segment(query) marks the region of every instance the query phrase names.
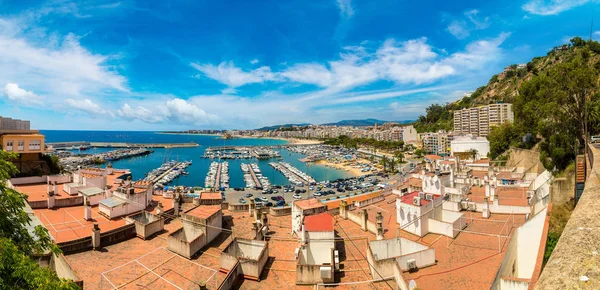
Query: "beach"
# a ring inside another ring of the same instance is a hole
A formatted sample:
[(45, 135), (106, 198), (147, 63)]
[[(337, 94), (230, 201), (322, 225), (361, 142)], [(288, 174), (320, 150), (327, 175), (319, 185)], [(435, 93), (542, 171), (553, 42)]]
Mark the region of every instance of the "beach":
[[(350, 165), (356, 163), (354, 162), (333, 163), (327, 160), (320, 160), (315, 162), (315, 164), (318, 164), (327, 166), (346, 171), (350, 173), (354, 176), (359, 176), (372, 173), (371, 171), (366, 172), (362, 172), (360, 168), (354, 167)], [(362, 159), (357, 160), (360, 162), (369, 162), (368, 160)]]

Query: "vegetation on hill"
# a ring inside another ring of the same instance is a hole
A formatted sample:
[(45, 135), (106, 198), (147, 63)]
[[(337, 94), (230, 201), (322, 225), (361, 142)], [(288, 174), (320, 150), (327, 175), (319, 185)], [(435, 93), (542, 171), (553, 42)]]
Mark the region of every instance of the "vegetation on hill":
[(553, 48), (545, 57), (535, 57), (524, 68), (513, 65), (503, 72), (492, 77), (486, 86), (480, 87), (471, 94), (458, 101), (444, 105), (434, 104), (426, 109), (426, 114), (415, 121), (415, 126), (419, 132), (453, 128), (453, 111), (469, 107), (498, 102), (514, 103), (515, 123), (492, 128), (489, 136), (492, 158), (496, 158), (511, 146), (530, 149), (540, 139), (541, 160), (547, 169), (563, 170), (581, 151), (585, 143), (586, 134), (595, 134), (600, 132), (600, 95), (598, 91), (598, 77), (600, 73), (600, 43), (575, 37), (570, 44)]
[(375, 149), (377, 150), (394, 151), (402, 150), (404, 146), (404, 142), (400, 141), (381, 141), (371, 138), (351, 138), (345, 135), (342, 135), (336, 138), (329, 138), (324, 141), (324, 144), (338, 146), (343, 146), (347, 148), (353, 148), (357, 149), (362, 146)]
[(59, 255), (60, 251), (53, 243), (46, 229), (37, 225), (31, 234), (26, 226), (32, 221), (24, 210), (27, 196), (8, 187), (6, 181), (18, 170), (9, 160), (14, 159), (16, 154), (0, 151), (0, 213), (0, 259), (0, 289), (77, 289), (78, 287), (71, 281), (60, 279), (51, 269), (40, 267), (29, 255), (49, 252)]

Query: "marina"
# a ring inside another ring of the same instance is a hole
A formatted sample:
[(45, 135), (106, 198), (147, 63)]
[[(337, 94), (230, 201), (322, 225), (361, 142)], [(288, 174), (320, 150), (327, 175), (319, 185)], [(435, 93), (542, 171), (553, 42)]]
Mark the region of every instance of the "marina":
[(205, 188), (219, 189), (223, 190), (229, 188), (229, 162), (212, 162), (210, 165), (209, 170), (205, 179)]
[(60, 165), (67, 170), (76, 170), (79, 166), (92, 165), (103, 164), (109, 161), (116, 161), (135, 157), (148, 155), (154, 152), (154, 151), (144, 148), (137, 148), (135, 149), (122, 149), (110, 151), (102, 153), (93, 154), (75, 155), (69, 152), (66, 152), (66, 155), (60, 155)]
[(312, 185), (316, 183), (315, 179), (288, 163), (284, 162), (273, 162), (268, 164), (279, 171), (293, 184), (297, 186)]
[(182, 148), (199, 147), (200, 145), (196, 143), (192, 142), (188, 143), (136, 143), (114, 142), (95, 142), (77, 141), (72, 142), (56, 142), (46, 143), (46, 145), (54, 150), (77, 150), (75, 149), (86, 150), (94, 147), (97, 148)]
[(160, 167), (152, 171), (148, 174), (144, 180), (153, 182), (157, 187), (162, 188), (169, 184), (175, 179), (182, 175), (187, 175), (188, 173), (184, 171), (184, 170), (193, 163), (190, 161), (179, 162), (175, 161), (170, 161), (165, 163)]
[(271, 185), (268, 179), (262, 175), (262, 172), (259, 167), (257, 163), (246, 164), (248, 163), (241, 163), (241, 169), (244, 174), (244, 179), (246, 184), (246, 188), (250, 188), (259, 190), (266, 189), (270, 188)]
[(213, 147), (207, 148), (204, 153), (203, 158), (214, 159), (250, 159), (254, 158), (259, 159), (266, 159), (277, 158), (281, 157), (280, 153), (269, 146), (247, 147), (237, 147), (228, 146), (224, 147)]

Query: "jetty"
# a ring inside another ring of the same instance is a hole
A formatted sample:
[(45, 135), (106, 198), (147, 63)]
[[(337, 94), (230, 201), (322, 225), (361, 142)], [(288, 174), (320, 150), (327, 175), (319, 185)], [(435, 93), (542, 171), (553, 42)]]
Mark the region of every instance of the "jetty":
[(156, 183), (164, 177), (166, 176), (170, 173), (176, 168), (177, 168), (181, 165), (183, 165), (183, 163), (181, 162), (179, 162), (175, 164), (158, 176), (154, 178), (151, 180), (153, 184)]
[(60, 150), (77, 149), (83, 147), (112, 148), (182, 148), (199, 147), (200, 145), (194, 142), (186, 143), (135, 143), (113, 142), (95, 142), (78, 141), (74, 142), (56, 142), (46, 143), (47, 146), (51, 147), (56, 150)]

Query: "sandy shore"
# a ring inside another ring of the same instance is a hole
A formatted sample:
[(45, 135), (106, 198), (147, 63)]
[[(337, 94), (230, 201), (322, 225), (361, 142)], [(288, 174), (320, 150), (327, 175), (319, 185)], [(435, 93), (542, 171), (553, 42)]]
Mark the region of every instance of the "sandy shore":
[[(333, 163), (327, 160), (319, 160), (314, 163), (332, 167), (338, 169), (346, 171), (350, 173), (354, 176), (359, 176), (371, 173), (370, 171), (368, 172), (362, 172), (360, 168), (356, 168), (349, 165), (355, 162), (337, 163)], [(365, 160), (358, 160), (361, 162), (368, 162)]]

